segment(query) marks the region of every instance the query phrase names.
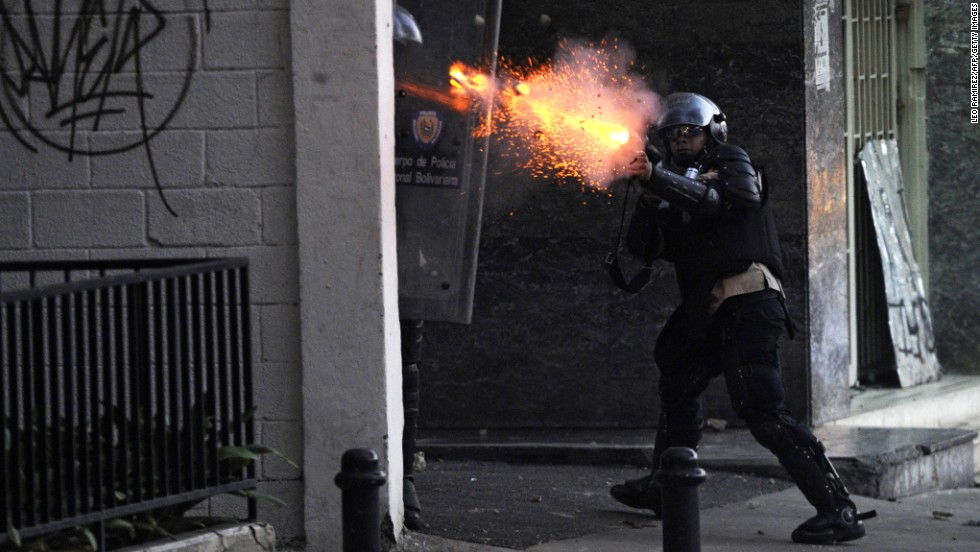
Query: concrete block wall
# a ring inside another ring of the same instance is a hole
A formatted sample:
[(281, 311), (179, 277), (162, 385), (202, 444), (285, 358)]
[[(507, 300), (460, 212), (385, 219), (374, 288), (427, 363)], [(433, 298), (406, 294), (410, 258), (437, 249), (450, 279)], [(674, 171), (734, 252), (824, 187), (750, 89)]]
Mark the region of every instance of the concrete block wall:
[[(250, 259), (255, 385), (258, 412), (257, 439), (303, 461), (300, 381), (297, 238), (289, 10), (289, 0), (171, 0), (132, 4), (128, 13), (79, 13), (81, 3), (65, 2), (55, 14), (55, 2), (32, 2), (33, 16), (24, 11), (25, 2), (3, 2), (0, 61), (6, 79), (0, 97), (0, 257), (6, 260), (156, 257), (209, 257), (246, 256)], [(303, 484), (301, 471), (271, 458), (262, 460), (260, 489), (289, 503), (284, 509), (259, 503), (260, 519), (273, 524), (281, 544), (303, 535)], [(221, 498), (208, 506), (214, 514), (242, 513), (240, 498)], [(62, 58), (51, 45), (59, 22)], [(91, 54), (90, 66), (76, 65), (75, 54)], [(140, 40), (122, 41), (126, 29), (138, 33)], [(42, 39), (30, 41), (31, 24)]]

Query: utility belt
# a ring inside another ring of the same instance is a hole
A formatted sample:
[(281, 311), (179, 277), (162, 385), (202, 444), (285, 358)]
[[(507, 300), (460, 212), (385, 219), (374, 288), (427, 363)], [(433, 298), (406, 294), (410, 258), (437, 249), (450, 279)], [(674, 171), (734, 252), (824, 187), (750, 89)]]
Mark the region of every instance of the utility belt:
[(775, 298), (780, 299), (780, 293), (774, 289), (766, 289), (762, 290), (730, 296), (723, 301), (717, 310), (738, 309)]
[(731, 296), (725, 299), (719, 307), (714, 316), (724, 312), (738, 311), (745, 308), (760, 303), (774, 299), (778, 300), (785, 314), (785, 325), (789, 339), (795, 338), (796, 326), (782, 296), (778, 290), (772, 289), (763, 290)]

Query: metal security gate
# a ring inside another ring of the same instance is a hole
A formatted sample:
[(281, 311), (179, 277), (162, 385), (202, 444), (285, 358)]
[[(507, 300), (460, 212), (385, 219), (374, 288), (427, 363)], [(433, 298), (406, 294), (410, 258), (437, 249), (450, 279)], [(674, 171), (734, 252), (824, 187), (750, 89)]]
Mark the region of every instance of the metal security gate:
[(846, 109), (847, 113), (846, 150), (853, 161), (848, 166), (849, 240), (850, 262), (851, 382), (886, 383), (895, 376), (895, 358), (888, 327), (888, 317), (880, 255), (877, 247), (866, 184), (856, 155), (869, 140), (897, 139), (902, 155), (902, 168), (910, 195), (905, 197), (911, 215), (917, 257), (925, 274), (926, 173), (924, 138), (924, 83), (923, 4), (921, 0), (845, 0), (844, 11)]
[[(107, 521), (143, 513), (184, 507), (211, 496), (256, 489), (255, 465), (231, 462), (225, 453), (254, 443), (254, 433), (247, 258), (230, 259), (161, 259), (0, 262), (0, 424), (3, 437), (0, 455), (0, 546), (78, 526), (90, 526), (101, 550), (115, 545), (107, 533)], [(248, 518), (255, 519), (255, 501), (248, 501)]]

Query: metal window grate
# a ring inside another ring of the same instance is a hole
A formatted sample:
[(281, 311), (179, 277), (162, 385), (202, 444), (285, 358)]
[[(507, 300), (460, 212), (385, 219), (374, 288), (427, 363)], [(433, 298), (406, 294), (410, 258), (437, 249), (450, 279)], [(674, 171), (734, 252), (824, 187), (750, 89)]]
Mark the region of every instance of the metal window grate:
[(881, 265), (864, 177), (857, 160), (857, 153), (869, 140), (896, 139), (898, 128), (896, 102), (897, 92), (895, 42), (895, 0), (850, 0), (845, 2), (844, 26), (847, 115), (846, 148), (853, 161), (848, 166), (848, 193), (852, 206), (849, 213), (851, 262), (850, 275), (852, 295), (852, 356), (856, 364), (852, 369), (851, 380), (874, 380), (894, 370), (894, 354), (888, 329), (888, 316)]
[[(213, 495), (256, 488), (254, 465), (232, 468), (220, 456), (221, 447), (249, 445), (253, 441), (251, 365), (247, 259), (198, 260), (171, 260), (31, 262), (0, 262), (0, 421), (4, 432), (0, 452), (0, 521), (0, 545), (9, 540), (11, 527), (24, 539), (75, 526), (95, 524), (100, 546), (105, 547), (104, 522), (110, 519), (203, 499)], [(248, 505), (248, 517), (255, 519), (254, 499)]]

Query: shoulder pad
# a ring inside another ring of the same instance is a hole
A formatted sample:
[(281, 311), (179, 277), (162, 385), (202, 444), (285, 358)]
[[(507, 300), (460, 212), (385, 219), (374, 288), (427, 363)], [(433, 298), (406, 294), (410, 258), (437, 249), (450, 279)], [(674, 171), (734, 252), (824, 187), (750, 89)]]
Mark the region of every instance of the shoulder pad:
[(762, 204), (762, 192), (757, 172), (748, 155), (742, 148), (729, 144), (719, 144), (714, 153), (713, 166), (719, 171), (719, 187), (723, 197), (733, 206), (740, 207), (756, 207)]
[(729, 144), (719, 144), (714, 153), (712, 163), (722, 174), (732, 174), (743, 173), (754, 176), (755, 174), (755, 169), (747, 153), (740, 147)]

